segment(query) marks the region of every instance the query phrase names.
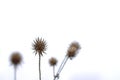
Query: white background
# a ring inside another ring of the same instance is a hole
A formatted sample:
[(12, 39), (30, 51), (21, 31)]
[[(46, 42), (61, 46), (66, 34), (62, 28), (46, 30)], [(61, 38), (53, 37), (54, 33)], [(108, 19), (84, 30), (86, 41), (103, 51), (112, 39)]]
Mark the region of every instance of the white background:
[(58, 58), (58, 64), (56, 68), (57, 69), (65, 55), (68, 47), (71, 42), (75, 40), (79, 42), (82, 48), (77, 56), (71, 61), (69, 60), (65, 66), (60, 76), (60, 80), (120, 80), (120, 23), (120, 0), (0, 0), (0, 80), (13, 80), (14, 77), (13, 72), (14, 72), (13, 67), (10, 63), (9, 59), (12, 52), (17, 51), (21, 53), (23, 57), (22, 64), (18, 67), (17, 74), (17, 80), (38, 80), (38, 56), (35, 56), (32, 49), (32, 43), (35, 38), (39, 37), (43, 37), (47, 42), (48, 48), (46, 52), (42, 58), (42, 80), (52, 80), (52, 68), (49, 66), (48, 61), (51, 56)]

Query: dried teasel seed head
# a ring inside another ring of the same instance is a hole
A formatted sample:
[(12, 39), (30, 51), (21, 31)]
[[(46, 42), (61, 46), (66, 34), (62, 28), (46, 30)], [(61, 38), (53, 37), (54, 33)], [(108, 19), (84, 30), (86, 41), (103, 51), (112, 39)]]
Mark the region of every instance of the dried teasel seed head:
[(70, 47), (73, 47), (77, 49), (77, 50), (80, 49), (81, 49), (81, 48), (78, 42), (72, 42), (70, 45)]
[(33, 49), (35, 53), (35, 56), (38, 52), (38, 54), (43, 55), (42, 53), (45, 53), (47, 47), (46, 42), (45, 40), (41, 38), (40, 40), (39, 37), (35, 40), (34, 39), (34, 43), (32, 45)]
[(77, 55), (75, 54), (77, 54), (79, 49), (81, 49), (81, 48), (78, 42), (72, 42), (69, 47), (67, 51), (67, 56), (71, 59)]
[(49, 63), (51, 66), (55, 66), (57, 63), (57, 59), (53, 57), (49, 59)]
[(15, 52), (11, 55), (10, 59), (11, 63), (16, 66), (21, 63), (22, 59), (22, 57), (19, 52)]

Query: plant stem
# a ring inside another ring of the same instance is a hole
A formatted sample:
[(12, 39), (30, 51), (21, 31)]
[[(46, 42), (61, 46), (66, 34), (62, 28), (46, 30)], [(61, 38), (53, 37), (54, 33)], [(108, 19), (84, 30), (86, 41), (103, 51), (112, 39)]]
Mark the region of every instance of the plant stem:
[(42, 66), (40, 66), (41, 60), (41, 55), (39, 53), (39, 80), (41, 80), (41, 71), (40, 67)]
[(66, 59), (66, 56), (65, 56), (57, 72), (58, 74), (60, 72), (61, 68), (63, 65)]
[(54, 80), (58, 79), (60, 74), (60, 73), (64, 67), (68, 59), (68, 55), (67, 57), (66, 55), (62, 62), (58, 70), (56, 76), (55, 74)]
[(68, 59), (68, 57), (66, 57), (65, 61), (61, 67), (60, 71), (58, 73), (59, 75), (60, 73), (64, 67)]
[(55, 78), (55, 66), (53, 66), (53, 77), (54, 79), (52, 80), (55, 80), (54, 76)]
[(14, 65), (14, 80), (16, 80), (16, 65)]

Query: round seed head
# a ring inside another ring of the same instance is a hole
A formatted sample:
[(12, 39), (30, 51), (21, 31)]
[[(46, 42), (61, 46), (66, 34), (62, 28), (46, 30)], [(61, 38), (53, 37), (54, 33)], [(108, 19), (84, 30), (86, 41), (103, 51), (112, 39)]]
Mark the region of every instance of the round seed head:
[(71, 58), (75, 57), (79, 49), (81, 49), (81, 48), (78, 42), (72, 42), (69, 47), (67, 52), (67, 56), (70, 58)]
[(41, 38), (40, 40), (39, 37), (35, 40), (34, 41), (33, 45), (32, 43), (33, 49), (36, 55), (38, 52), (38, 54), (43, 55), (42, 53), (45, 53), (47, 47), (46, 42), (45, 40)]
[(19, 52), (15, 52), (11, 55), (10, 59), (11, 63), (16, 66), (21, 63), (22, 59), (22, 58)]
[(75, 50), (81, 49), (81, 48), (78, 42), (72, 42), (70, 45), (70, 47), (73, 47), (77, 49)]
[(49, 63), (51, 66), (55, 66), (57, 63), (57, 59), (53, 57), (49, 59)]

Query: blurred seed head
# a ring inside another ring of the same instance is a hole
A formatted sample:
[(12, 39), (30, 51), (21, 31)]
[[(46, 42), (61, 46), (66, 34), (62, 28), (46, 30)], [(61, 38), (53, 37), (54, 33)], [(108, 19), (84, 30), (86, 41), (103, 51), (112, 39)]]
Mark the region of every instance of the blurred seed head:
[(53, 57), (49, 59), (49, 63), (51, 66), (55, 66), (57, 63), (58, 62), (56, 58)]
[(11, 63), (16, 66), (21, 63), (22, 59), (22, 57), (19, 52), (15, 52), (11, 55), (10, 59)]
[(77, 55), (75, 54), (77, 54), (79, 49), (81, 49), (81, 48), (78, 42), (72, 42), (69, 47), (67, 51), (67, 56), (71, 59)]
[(41, 38), (40, 40), (39, 37), (35, 40), (34, 41), (32, 45), (33, 49), (35, 53), (35, 56), (38, 52), (38, 54), (43, 55), (42, 53), (45, 53), (47, 47), (46, 42), (45, 40)]

